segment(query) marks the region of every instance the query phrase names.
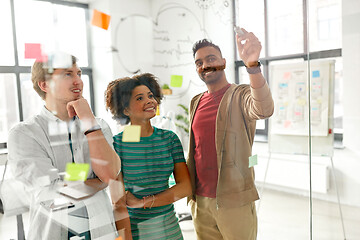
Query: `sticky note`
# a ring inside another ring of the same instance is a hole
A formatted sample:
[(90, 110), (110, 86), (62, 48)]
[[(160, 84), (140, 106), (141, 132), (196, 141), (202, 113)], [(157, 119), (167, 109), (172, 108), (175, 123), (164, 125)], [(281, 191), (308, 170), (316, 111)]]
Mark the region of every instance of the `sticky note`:
[(170, 175), (169, 181), (167, 182), (169, 182), (169, 186), (171, 187), (175, 185), (176, 185), (176, 183), (173, 173)]
[(249, 168), (253, 167), (253, 166), (257, 165), (257, 161), (258, 163), (257, 158), (257, 153), (256, 155), (250, 156), (249, 159)]
[(312, 71), (312, 76), (313, 78), (317, 78), (320, 77), (320, 71), (318, 70), (314, 71)]
[(170, 86), (175, 87), (181, 87), (182, 85), (183, 80), (183, 76), (181, 75), (172, 75), (171, 77)]
[(120, 236), (115, 239), (116, 240), (122, 240), (122, 237)]
[(156, 116), (159, 116), (160, 114), (160, 110), (158, 105), (156, 111)]
[(141, 126), (139, 125), (127, 125), (129, 126), (125, 126), (123, 133), (122, 140), (124, 142), (140, 142)]
[(65, 180), (70, 181), (84, 181), (88, 178), (87, 177), (90, 167), (90, 165), (86, 163), (80, 163), (82, 164), (76, 163), (67, 163), (66, 168)]
[(93, 11), (92, 21), (91, 24), (98, 27), (102, 28), (106, 30), (108, 29), (110, 22), (110, 20), (111, 16), (99, 11), (95, 9)]
[(35, 59), (38, 61), (43, 62), (47, 61), (47, 57), (42, 53), (41, 44), (37, 43), (25, 43), (25, 59)]
[(283, 79), (287, 80), (291, 78), (291, 72), (285, 72), (283, 75)]
[(306, 100), (302, 98), (301, 98), (297, 100), (298, 105), (302, 106), (306, 105)]

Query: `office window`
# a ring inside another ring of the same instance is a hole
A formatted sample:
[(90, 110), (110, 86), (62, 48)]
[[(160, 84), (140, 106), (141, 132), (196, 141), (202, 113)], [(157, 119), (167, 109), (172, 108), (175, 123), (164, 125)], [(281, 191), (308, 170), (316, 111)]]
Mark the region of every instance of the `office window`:
[(94, 102), (90, 89), (92, 89), (92, 69), (90, 65), (89, 55), (88, 51), (89, 43), (87, 30), (89, 22), (87, 11), (88, 11), (88, 5), (74, 2), (49, 1), (9, 0), (2, 0), (0, 3), (0, 31), (4, 33), (0, 39), (0, 85), (0, 131), (1, 135), (0, 140), (0, 149), (6, 145), (8, 129), (20, 121), (26, 120), (39, 112), (44, 104), (44, 102), (33, 89), (31, 79), (31, 67), (34, 63), (34, 59), (25, 59), (25, 43), (40, 43), (42, 52), (46, 54), (56, 51), (66, 52), (75, 56), (78, 58), (78, 64), (81, 68), (83, 72), (84, 90), (84, 97), (88, 100), (94, 111)]
[(55, 34), (55, 38), (58, 44), (58, 48), (62, 50), (74, 54), (78, 59), (78, 65), (81, 67), (88, 67), (89, 64), (88, 59), (86, 32), (86, 27), (85, 9), (65, 6), (55, 5), (54, 9), (54, 13), (57, 17), (57, 21), (54, 22)]
[[(261, 40), (264, 47), (260, 56), (260, 60), (263, 66), (262, 71), (270, 86), (271, 86), (271, 75), (269, 67), (273, 64), (283, 64), (309, 60), (322, 59), (335, 59), (335, 88), (334, 111), (334, 127), (335, 139), (342, 140), (342, 118), (343, 114), (342, 99), (342, 53), (341, 48), (342, 44), (341, 33), (341, 0), (310, 0), (306, 1), (300, 0), (289, 1), (283, 0), (265, 0), (250, 2), (242, 0), (237, 0), (236, 21), (253, 27), (252, 31), (258, 36), (265, 36), (264, 40)], [(249, 79), (242, 61), (236, 61), (236, 82), (241, 83), (248, 83)], [(267, 134), (267, 119), (264, 124), (261, 123), (257, 125), (256, 134)], [(261, 19), (254, 22), (254, 16)], [(266, 21), (261, 21), (265, 15)], [(309, 4), (307, 8), (303, 3)], [(265, 129), (260, 128), (265, 125)], [(246, 6), (245, 10), (242, 6)]]
[[(265, 55), (266, 47), (264, 43), (265, 43), (265, 34), (264, 17), (265, 19), (264, 12), (264, 1), (262, 0), (252, 0), (250, 5), (247, 0), (239, 0), (239, 7), (235, 10), (237, 10), (238, 21), (237, 19), (236, 25), (240, 26), (249, 31), (256, 33), (256, 35), (262, 44), (262, 51), (260, 57), (264, 57)], [(256, 16), (256, 21), (254, 21), (254, 16)], [(239, 59), (239, 57), (236, 58)]]
[(15, 14), (17, 34), (17, 43), (20, 65), (30, 66), (32, 64), (32, 60), (24, 59), (25, 43), (40, 43), (43, 52), (47, 53), (56, 51), (60, 51), (70, 53), (76, 56), (79, 60), (78, 64), (82, 67), (88, 67), (88, 59), (86, 35), (85, 9), (66, 6), (56, 5), (46, 2), (31, 1), (25, 0), (19, 0), (15, 2)]
[(10, 1), (8, 0), (1, 0), (0, 3), (0, 30), (1, 34), (0, 41), (0, 65), (10, 66), (14, 66), (15, 64), (14, 54), (13, 37), (12, 27), (11, 20)]
[(267, 30), (268, 36), (268, 50), (269, 56), (273, 56), (286, 55), (296, 53), (301, 53), (304, 51), (303, 44), (303, 37), (304, 33), (303, 28), (303, 11), (302, 0), (294, 0), (290, 1), (284, 0), (273, 0), (268, 2), (267, 9), (268, 19), (268, 26)]
[(45, 103), (44, 102), (41, 98), (35, 91), (33, 88), (33, 85), (31, 79), (31, 74), (29, 73), (25, 73), (20, 75), (21, 98), (23, 99), (22, 103), (23, 115), (23, 120), (27, 120), (28, 119), (32, 116), (39, 113), (42, 107)]
[(337, 57), (339, 58), (334, 58), (335, 62), (335, 83), (334, 90), (335, 88), (334, 99), (334, 133), (337, 134), (341, 134), (342, 136), (343, 130), (343, 103), (342, 105), (343, 99), (343, 62), (341, 57)]
[(52, 4), (47, 2), (35, 1), (18, 0), (14, 1), (15, 7), (15, 18), (16, 24), (17, 44), (19, 65), (24, 66), (30, 66), (34, 63), (33, 59), (25, 59), (25, 43), (37, 43), (41, 44), (42, 51), (49, 51), (55, 48), (53, 40), (55, 36), (53, 25)]
[[(17, 99), (16, 82), (16, 78), (15, 74), (0, 74), (0, 143), (7, 142), (8, 132), (12, 126), (19, 121), (19, 117), (17, 109), (18, 104)], [(13, 106), (10, 109), (9, 106)]]
[(342, 44), (342, 40), (341, 38), (342, 34), (341, 19), (341, 0), (314, 0), (309, 3), (309, 43), (309, 51), (319, 51), (323, 50), (341, 48)]

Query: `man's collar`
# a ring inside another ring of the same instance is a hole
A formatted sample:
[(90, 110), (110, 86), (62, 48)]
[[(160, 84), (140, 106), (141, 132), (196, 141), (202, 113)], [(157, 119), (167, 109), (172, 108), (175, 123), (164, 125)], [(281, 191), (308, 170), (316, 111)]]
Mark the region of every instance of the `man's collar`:
[[(55, 115), (55, 113), (48, 110), (45, 105), (44, 105), (41, 111), (41, 115), (42, 115), (49, 119), (53, 121), (58, 121), (56, 122), (62, 121), (64, 120), (62, 120)], [(72, 121), (76, 121), (78, 118), (76, 115), (72, 120)]]

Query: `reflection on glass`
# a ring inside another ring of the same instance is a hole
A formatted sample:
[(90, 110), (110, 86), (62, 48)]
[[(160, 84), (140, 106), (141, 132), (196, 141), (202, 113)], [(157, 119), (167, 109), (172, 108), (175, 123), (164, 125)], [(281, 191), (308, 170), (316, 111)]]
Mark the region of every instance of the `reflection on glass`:
[(0, 74), (0, 143), (7, 142), (8, 132), (13, 125), (19, 122), (18, 107), (17, 99), (16, 82), (15, 74)]
[(283, 0), (273, 0), (268, 2), (268, 36), (269, 40), (268, 45), (269, 49), (268, 50), (270, 56), (275, 56), (291, 54), (297, 53), (301, 53), (304, 51), (303, 44), (303, 0), (295, 0), (291, 1)]
[(11, 20), (10, 1), (8, 0), (4, 0), (0, 1), (0, 30), (1, 34), (0, 43), (0, 65), (3, 65), (12, 66), (15, 64), (14, 55), (13, 36)]
[(29, 73), (23, 73), (25, 74), (20, 74), (20, 79), (21, 93), (23, 112), (23, 116), (24, 120), (26, 120), (40, 112), (44, 104), (44, 102), (41, 98), (36, 92), (33, 88), (33, 85), (31, 79), (31, 74)]

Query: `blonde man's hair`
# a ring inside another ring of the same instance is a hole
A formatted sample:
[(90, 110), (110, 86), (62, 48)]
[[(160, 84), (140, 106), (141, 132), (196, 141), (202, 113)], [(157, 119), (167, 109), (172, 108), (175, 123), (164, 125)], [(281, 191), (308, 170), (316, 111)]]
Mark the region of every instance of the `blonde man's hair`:
[[(33, 64), (31, 74), (31, 78), (33, 85), (34, 90), (35, 90), (42, 99), (45, 100), (46, 94), (39, 86), (39, 82), (44, 82), (50, 79), (51, 79), (52, 73), (54, 71), (50, 71), (50, 69), (48, 66), (49, 64), (43, 62), (37, 61)], [(77, 59), (75, 56), (71, 55), (72, 61), (72, 65), (76, 64), (77, 63)]]

